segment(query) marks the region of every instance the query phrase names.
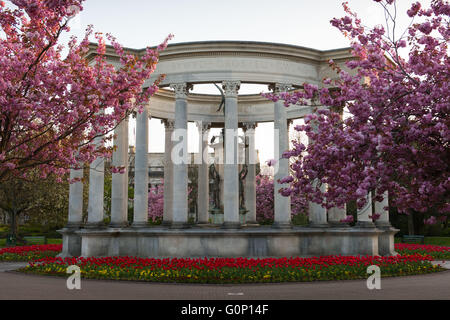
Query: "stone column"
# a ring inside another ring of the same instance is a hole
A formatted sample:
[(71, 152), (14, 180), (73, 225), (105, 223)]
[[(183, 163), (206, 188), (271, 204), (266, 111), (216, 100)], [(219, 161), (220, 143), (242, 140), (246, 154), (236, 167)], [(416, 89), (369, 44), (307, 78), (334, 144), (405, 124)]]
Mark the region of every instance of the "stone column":
[(356, 227), (365, 227), (374, 228), (375, 226), (371, 217), (372, 217), (372, 194), (370, 191), (366, 197), (366, 203), (363, 208), (357, 210), (357, 220)]
[(239, 178), (238, 155), (238, 143), (237, 139), (238, 129), (238, 93), (241, 83), (238, 81), (223, 81), (223, 87), (225, 94), (225, 142), (224, 185), (223, 193), (224, 217), (223, 228), (236, 228), (240, 227), (239, 206)]
[(378, 243), (379, 251), (380, 255), (386, 256), (397, 255), (397, 253), (395, 250), (395, 240), (394, 236), (399, 230), (392, 227), (389, 220), (389, 210), (384, 208), (389, 208), (389, 202), (388, 193), (387, 191), (383, 194), (384, 198), (382, 202), (374, 201), (375, 212), (381, 215), (379, 219), (375, 223), (377, 228), (383, 231), (378, 238)]
[[(322, 207), (321, 205), (314, 202), (310, 201), (308, 205), (309, 209), (309, 219), (310, 223), (309, 226), (312, 227), (328, 227), (329, 225), (327, 221), (327, 209)], [(325, 187), (322, 183), (322, 186), (320, 186), (320, 190), (325, 193)], [(318, 181), (314, 181), (313, 184), (313, 188), (317, 185)]]
[(172, 151), (172, 161), (174, 162), (173, 179), (173, 207), (172, 228), (183, 228), (188, 226), (188, 201), (187, 197), (188, 191), (188, 173), (187, 166), (188, 162), (187, 135), (187, 98), (190, 87), (187, 83), (179, 83), (177, 84), (172, 84), (171, 88), (175, 90), (175, 130), (171, 140), (176, 142), (174, 148)]
[(334, 207), (328, 210), (328, 221), (331, 226), (338, 227), (342, 226), (343, 227), (347, 226), (349, 225), (341, 221), (345, 219), (346, 219), (347, 215), (346, 210), (346, 206), (343, 207), (345, 208)]
[(124, 167), (124, 173), (112, 173), (111, 207), (111, 220), (110, 227), (115, 228), (120, 228), (128, 226), (128, 118), (125, 118), (116, 128), (114, 142), (115, 151), (113, 153), (112, 165), (116, 167)]
[[(290, 198), (282, 196), (279, 191), (287, 186), (279, 183), (277, 181), (289, 176), (289, 159), (282, 158), (283, 153), (289, 150), (289, 137), (286, 108), (283, 100), (278, 100), (274, 105), (274, 125), (275, 139), (274, 143), (275, 149), (275, 158), (277, 162), (275, 166), (274, 187), (274, 222), (273, 227), (284, 228), (289, 228), (292, 226), (291, 219), (291, 207)], [(291, 85), (287, 84), (276, 84), (271, 87), (275, 94), (286, 92), (290, 89)]]
[(173, 164), (171, 156), (173, 146), (172, 141), (172, 136), (174, 129), (175, 124), (173, 120), (166, 119), (162, 121), (165, 127), (165, 143), (164, 166), (164, 204), (163, 223), (161, 224), (168, 226), (172, 224), (173, 210)]
[[(63, 239), (63, 245), (61, 253), (57, 256), (63, 258), (77, 256), (81, 256), (81, 237), (76, 232), (81, 228), (82, 222), (83, 196), (83, 181), (70, 184), (69, 190), (69, 209), (68, 222), (65, 228), (59, 231), (62, 235)], [(83, 178), (83, 169), (76, 170), (72, 169), (70, 173), (70, 179)]]
[(133, 227), (143, 227), (147, 226), (148, 220), (148, 185), (149, 181), (148, 176), (148, 166), (149, 120), (149, 113), (146, 107), (142, 112), (137, 114), (136, 119), (136, 142), (135, 165), (135, 170), (134, 181), (135, 185), (134, 192), (134, 212)]
[(209, 171), (208, 136), (210, 127), (210, 123), (197, 122), (197, 125), (199, 130), (200, 142), (199, 146), (198, 181), (198, 189), (197, 193), (198, 197), (197, 201), (198, 205), (198, 224), (209, 224)]
[(248, 211), (246, 215), (246, 220), (247, 226), (255, 226), (259, 225), (256, 219), (256, 169), (257, 159), (255, 141), (255, 131), (257, 124), (253, 122), (251, 123), (244, 123), (244, 129), (246, 140), (246, 163), (248, 166), (248, 173), (245, 180), (244, 194), (245, 196), (245, 206)]
[(384, 198), (382, 202), (375, 201), (374, 204), (375, 213), (380, 214), (380, 218), (376, 221), (376, 226), (379, 227), (391, 227), (391, 225), (389, 219), (389, 205), (388, 192), (386, 191), (383, 196)]
[[(322, 205), (314, 202), (310, 201), (308, 205), (309, 225), (311, 227), (317, 227), (321, 228), (324, 227), (329, 227), (327, 220), (327, 209), (322, 207)], [(317, 178), (312, 184), (313, 189), (317, 189), (316, 188), (320, 182)], [(320, 188), (321, 192), (326, 192), (326, 185), (321, 183)], [(312, 123), (313, 130), (317, 130), (317, 124)], [(309, 141), (310, 145), (312, 142), (310, 139)]]
[[(90, 164), (89, 179), (89, 188), (88, 211), (88, 219), (85, 228), (96, 228), (104, 226), (104, 161), (104, 157), (99, 157)], [(94, 144), (98, 145), (102, 143), (102, 139), (103, 138), (99, 137), (94, 140)]]
[[(67, 228), (80, 228), (82, 222), (83, 200), (83, 181), (79, 181), (74, 183), (70, 184), (69, 189), (69, 212), (68, 219)], [(77, 179), (83, 179), (83, 168), (79, 169), (72, 169), (70, 172), (70, 180)]]

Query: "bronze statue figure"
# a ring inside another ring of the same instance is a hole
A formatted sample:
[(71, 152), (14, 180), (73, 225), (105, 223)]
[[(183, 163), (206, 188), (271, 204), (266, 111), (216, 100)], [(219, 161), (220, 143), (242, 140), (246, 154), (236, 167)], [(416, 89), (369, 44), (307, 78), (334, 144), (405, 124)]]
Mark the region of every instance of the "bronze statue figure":
[(239, 174), (239, 193), (240, 209), (245, 209), (245, 203), (244, 186), (243, 182), (245, 179), (248, 173), (248, 164), (244, 165), (240, 173)]
[(212, 187), (212, 191), (211, 189), (214, 204), (214, 208), (212, 209), (220, 209), (220, 176), (216, 169), (215, 165), (213, 163), (210, 167), (209, 172), (210, 179), (214, 180)]

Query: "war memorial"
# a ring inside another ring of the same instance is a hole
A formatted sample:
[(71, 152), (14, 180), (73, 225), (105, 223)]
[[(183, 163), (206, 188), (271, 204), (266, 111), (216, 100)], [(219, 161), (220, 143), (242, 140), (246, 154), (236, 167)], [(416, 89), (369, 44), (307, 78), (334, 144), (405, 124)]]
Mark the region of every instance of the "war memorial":
[[(283, 101), (272, 102), (258, 94), (239, 95), (241, 84), (267, 85), (275, 94), (298, 89), (306, 82), (320, 85), (323, 78), (336, 76), (327, 63), (331, 59), (345, 69), (344, 62), (352, 58), (348, 48), (324, 51), (282, 44), (234, 41), (211, 41), (170, 45), (162, 54), (156, 70), (148, 82), (150, 86), (159, 74), (166, 76), (144, 112), (137, 114), (136, 130), (134, 218), (130, 224), (127, 215), (128, 197), (127, 170), (123, 173), (113, 173), (112, 184), (111, 219), (108, 225), (104, 224), (104, 159), (100, 158), (91, 164), (89, 181), (88, 222), (82, 224), (83, 184), (78, 182), (71, 185), (68, 225), (63, 229), (63, 257), (76, 256), (205, 257), (275, 257), (337, 255), (394, 255), (394, 230), (389, 222), (387, 194), (383, 202), (368, 202), (366, 206), (358, 211), (358, 219), (354, 228), (341, 221), (347, 217), (345, 208), (326, 209), (314, 203), (309, 204), (309, 226), (293, 226), (291, 220), (290, 199), (277, 192), (283, 187), (276, 181), (289, 175), (289, 161), (280, 157), (289, 147), (288, 131), (292, 121), (315, 111), (311, 107), (293, 105), (286, 109)], [(274, 225), (261, 227), (256, 221), (256, 200), (255, 129), (258, 123), (274, 122), (276, 154), (274, 204)], [(165, 126), (164, 194), (164, 217), (161, 226), (149, 226), (148, 221), (148, 179), (149, 117), (161, 119)], [(187, 136), (178, 132), (186, 132), (188, 122), (196, 122), (200, 137), (207, 137), (211, 128), (223, 128), (223, 135), (216, 142), (202, 138), (201, 152), (195, 162), (198, 169), (198, 217), (194, 224), (188, 222)], [(113, 166), (127, 166), (128, 152), (128, 122), (126, 119), (115, 129)], [(221, 94), (214, 95), (189, 93), (193, 85), (208, 84), (221, 84)], [(119, 60), (110, 47), (106, 53), (110, 63), (119, 65)], [(216, 150), (213, 163), (207, 162), (208, 145)], [(374, 224), (371, 217), (373, 209), (383, 214)], [(83, 171), (72, 170), (71, 178), (82, 177)], [(246, 136), (239, 140), (236, 133), (240, 127)], [(142, 54), (143, 50), (127, 49), (134, 54)], [(95, 54), (94, 46), (90, 52), (91, 59)], [(215, 190), (209, 190), (211, 184)]]

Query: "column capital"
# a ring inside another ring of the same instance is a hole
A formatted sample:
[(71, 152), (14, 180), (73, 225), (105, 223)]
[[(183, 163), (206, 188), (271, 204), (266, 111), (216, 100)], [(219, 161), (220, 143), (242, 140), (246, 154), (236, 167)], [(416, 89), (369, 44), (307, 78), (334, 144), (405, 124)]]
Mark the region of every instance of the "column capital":
[(189, 95), (189, 89), (190, 91), (193, 87), (192, 84), (184, 83), (176, 83), (174, 84), (170, 84), (170, 88), (172, 88), (175, 92), (175, 98), (178, 99), (187, 99), (188, 93)]
[(290, 89), (292, 88), (292, 84), (284, 83), (275, 83), (270, 85), (269, 86), (269, 90), (273, 91), (273, 93), (278, 94), (283, 93), (281, 92), (286, 92)]
[(174, 130), (175, 126), (175, 120), (171, 119), (162, 119), (161, 121), (164, 125), (166, 130)]
[(150, 114), (148, 105), (147, 105), (143, 107), (142, 112), (139, 112), (136, 107), (131, 113), (132, 118), (135, 119), (137, 118), (138, 114), (144, 114), (142, 113), (147, 112), (148, 114), (148, 119), (151, 120), (152, 118), (151, 114)]
[(226, 97), (236, 97), (238, 96), (238, 92), (240, 88), (241, 82), (239, 81), (223, 81), (222, 84), (225, 94)]
[(211, 124), (210, 122), (196, 121), (195, 123), (199, 130), (200, 131), (201, 129), (201, 133), (205, 133), (207, 131), (211, 128)]
[(243, 128), (244, 132), (245, 132), (249, 130), (255, 130), (258, 125), (256, 122), (244, 122), (243, 124)]

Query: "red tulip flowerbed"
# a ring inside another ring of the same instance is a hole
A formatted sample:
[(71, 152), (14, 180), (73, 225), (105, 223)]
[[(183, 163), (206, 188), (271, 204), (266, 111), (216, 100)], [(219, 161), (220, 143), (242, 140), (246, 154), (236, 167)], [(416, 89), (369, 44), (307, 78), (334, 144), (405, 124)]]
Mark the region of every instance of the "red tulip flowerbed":
[(401, 243), (397, 243), (399, 244), (395, 244), (395, 249), (398, 253), (402, 255), (419, 254), (424, 255), (428, 255), (432, 257), (436, 260), (450, 260), (450, 247), (439, 246), (431, 245), (407, 244)]
[(38, 245), (18, 247), (4, 248), (0, 248), (0, 261), (23, 261), (27, 262), (32, 260), (45, 258), (48, 257), (54, 257), (60, 253), (62, 249), (62, 244), (57, 244), (55, 245)]
[(236, 258), (173, 259), (148, 259), (129, 257), (84, 258), (47, 258), (32, 262), (20, 271), (28, 273), (58, 275), (67, 277), (66, 268), (71, 265), (79, 265), (83, 278), (99, 279), (136, 280), (154, 282), (209, 283), (246, 283), (291, 282), (326, 280), (364, 279), (368, 277), (367, 270), (369, 265), (380, 265), (382, 277), (421, 274), (442, 271), (441, 267), (431, 265), (432, 257), (415, 254), (406, 256), (383, 257), (361, 256), (336, 256), (305, 258), (276, 258), (258, 259)]

